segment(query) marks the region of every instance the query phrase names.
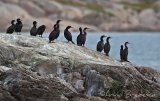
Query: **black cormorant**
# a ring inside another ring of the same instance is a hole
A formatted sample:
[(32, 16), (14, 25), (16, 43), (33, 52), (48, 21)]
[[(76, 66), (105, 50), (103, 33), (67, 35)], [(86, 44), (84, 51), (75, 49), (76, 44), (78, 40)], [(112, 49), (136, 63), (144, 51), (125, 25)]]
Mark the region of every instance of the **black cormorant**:
[(36, 36), (37, 34), (37, 22), (35, 21), (33, 21), (33, 26), (30, 31), (30, 35), (32, 36)]
[(64, 34), (65, 38), (69, 41), (67, 42), (71, 41), (74, 45), (74, 42), (72, 40), (72, 36), (69, 30), (69, 29), (74, 27), (68, 26), (67, 26), (65, 30), (64, 29)]
[(18, 17), (17, 22), (15, 26), (15, 32), (17, 32), (17, 34), (21, 35), (19, 34), (21, 34), (21, 30), (23, 26), (22, 21), (21, 23), (21, 18), (20, 20)]
[(15, 20), (12, 20), (11, 22), (11, 26), (9, 26), (6, 32), (6, 33), (11, 34), (13, 33), (15, 28), (15, 23), (14, 25)]
[(82, 41), (82, 45), (83, 47), (86, 41), (87, 34), (86, 30), (90, 28), (85, 27), (83, 30), (84, 35), (83, 33), (81, 41)]
[(106, 56), (109, 56), (110, 48), (111, 48), (109, 40), (111, 37), (107, 37), (106, 42), (104, 46), (104, 51), (106, 54)]
[(81, 41), (83, 34), (81, 26), (79, 29), (80, 33), (77, 37), (77, 44), (78, 46), (82, 46), (82, 41)]
[(50, 44), (53, 40), (54, 42), (55, 37), (59, 32), (57, 30), (57, 24), (55, 24), (54, 27), (53, 31), (50, 33), (49, 38), (49, 42)]
[(45, 31), (46, 27), (45, 25), (42, 25), (38, 27), (40, 28), (37, 29), (37, 33), (36, 34), (40, 36), (41, 38), (44, 31)]
[(124, 46), (126, 47), (123, 49), (122, 55), (122, 59), (125, 61), (129, 62), (128, 59), (128, 49), (127, 44), (131, 44), (129, 42), (125, 42)]
[(120, 52), (120, 58), (122, 62), (123, 60), (123, 45), (121, 45)]
[(60, 33), (60, 27), (59, 23), (63, 20), (57, 20), (56, 25), (57, 25), (56, 28), (56, 34), (54, 35), (54, 39), (57, 39), (59, 37)]
[(103, 38), (107, 36), (103, 35), (100, 37), (100, 40), (97, 44), (97, 50), (98, 52), (102, 52), (102, 51), (104, 48), (104, 42)]

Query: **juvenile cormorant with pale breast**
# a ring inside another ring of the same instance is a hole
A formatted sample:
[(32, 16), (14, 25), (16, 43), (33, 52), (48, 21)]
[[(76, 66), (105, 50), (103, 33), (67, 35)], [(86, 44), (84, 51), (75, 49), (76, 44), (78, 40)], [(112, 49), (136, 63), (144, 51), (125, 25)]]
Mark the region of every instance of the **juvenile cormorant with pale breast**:
[(11, 34), (14, 32), (15, 28), (15, 23), (14, 25), (15, 20), (12, 20), (11, 22), (11, 26), (8, 27), (6, 33)]
[(71, 41), (74, 45), (74, 42), (72, 40), (72, 36), (69, 30), (69, 29), (74, 27), (68, 26), (67, 26), (65, 30), (64, 31), (64, 35), (65, 37), (68, 41), (69, 43)]
[(110, 48), (111, 48), (109, 40), (111, 37), (107, 37), (106, 42), (104, 46), (104, 51), (106, 54), (106, 56), (109, 56)]
[(97, 50), (98, 52), (102, 52), (102, 51), (104, 48), (104, 42), (103, 38), (107, 36), (103, 35), (100, 37), (100, 40), (97, 44)]

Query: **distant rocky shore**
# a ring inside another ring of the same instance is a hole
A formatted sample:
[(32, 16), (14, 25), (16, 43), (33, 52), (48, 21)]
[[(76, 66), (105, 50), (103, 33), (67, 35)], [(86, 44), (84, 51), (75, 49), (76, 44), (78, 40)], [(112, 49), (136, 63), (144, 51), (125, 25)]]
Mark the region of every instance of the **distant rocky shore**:
[(159, 101), (160, 97), (160, 72), (156, 70), (146, 67), (140, 67), (128, 62), (120, 62), (104, 55), (103, 53), (99, 53), (84, 47), (81, 47), (70, 43), (66, 43), (57, 41), (54, 43), (48, 43), (48, 40), (38, 37), (25, 36), (21, 35), (0, 34), (0, 101)]
[(38, 21), (38, 25), (45, 24), (47, 27), (47, 31), (49, 32), (53, 29), (53, 25), (57, 19), (62, 19), (64, 20), (62, 24), (61, 25), (61, 30), (65, 30), (64, 29), (67, 25), (71, 25), (75, 27), (74, 31), (77, 31), (79, 26), (87, 26), (91, 28), (92, 30), (90, 31), (160, 31), (160, 1), (158, 0), (1, 0), (0, 3), (0, 31), (5, 31), (6, 29), (9, 25), (11, 20), (19, 18), (23, 19), (24, 27), (23, 31), (28, 31), (31, 27), (34, 20)]

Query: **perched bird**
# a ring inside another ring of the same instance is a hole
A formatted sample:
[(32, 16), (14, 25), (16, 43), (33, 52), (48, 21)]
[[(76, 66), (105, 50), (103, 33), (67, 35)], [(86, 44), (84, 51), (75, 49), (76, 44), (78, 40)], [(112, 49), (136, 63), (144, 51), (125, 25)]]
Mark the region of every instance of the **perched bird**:
[(39, 25), (39, 29), (38, 27), (36, 35), (39, 35), (41, 38), (44, 31), (45, 31), (46, 27), (45, 25), (41, 25), (40, 27)]
[(14, 25), (15, 20), (12, 20), (11, 22), (11, 26), (8, 27), (6, 33), (11, 34), (14, 32), (15, 28), (15, 23)]
[(56, 39), (59, 37), (60, 33), (60, 27), (59, 23), (63, 20), (57, 20), (56, 25), (56, 33), (53, 38)]
[(72, 40), (72, 36), (69, 30), (69, 29), (74, 27), (68, 26), (67, 26), (65, 30), (64, 31), (64, 35), (65, 37), (68, 41), (69, 43), (71, 41), (74, 45), (74, 42)]
[(98, 52), (102, 52), (102, 51), (104, 48), (104, 42), (103, 38), (107, 36), (103, 35), (100, 37), (100, 40), (97, 44), (97, 50)]
[(120, 57), (121, 61), (125, 61), (123, 59), (123, 45), (121, 45), (120, 52)]
[(104, 51), (106, 54), (106, 56), (109, 56), (110, 48), (111, 48), (109, 40), (111, 37), (107, 37), (106, 42), (104, 46)]
[(84, 35), (83, 33), (81, 41), (82, 41), (82, 45), (83, 47), (86, 41), (87, 34), (86, 30), (90, 28), (85, 27), (83, 31)]
[(83, 34), (81, 26), (79, 29), (80, 33), (77, 37), (77, 44), (78, 46), (82, 46), (82, 41), (81, 41)]
[(57, 24), (55, 24), (54, 27), (53, 31), (50, 33), (49, 38), (49, 42), (50, 44), (53, 40), (54, 42), (55, 37), (59, 32), (57, 30)]
[(125, 47), (122, 52), (122, 60), (125, 61), (129, 62), (128, 59), (128, 48), (127, 44), (131, 44), (129, 42), (125, 42), (124, 47), (125, 45)]
[(18, 17), (17, 22), (15, 26), (15, 33), (16, 31), (18, 35), (19, 34), (20, 36), (23, 25), (20, 18), (19, 19)]
[(33, 26), (30, 31), (30, 35), (32, 36), (36, 36), (37, 34), (37, 22), (35, 21), (33, 21)]

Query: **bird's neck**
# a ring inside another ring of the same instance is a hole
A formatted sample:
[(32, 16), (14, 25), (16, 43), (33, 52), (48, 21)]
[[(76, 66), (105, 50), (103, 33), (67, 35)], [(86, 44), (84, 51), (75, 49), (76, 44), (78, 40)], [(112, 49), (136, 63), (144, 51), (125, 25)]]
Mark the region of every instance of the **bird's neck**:
[(107, 39), (107, 43), (109, 44), (109, 39)]
[(69, 29), (70, 28), (66, 28), (65, 31), (68, 31)]
[(102, 36), (100, 39), (102, 41), (104, 41)]
[(86, 31), (84, 29), (83, 33), (84, 31), (84, 35), (87, 35)]
[(56, 29), (60, 29), (59, 25), (58, 23)]
[(81, 35), (83, 33), (81, 29), (80, 32)]
[(128, 48), (127, 44), (125, 44), (125, 48)]

